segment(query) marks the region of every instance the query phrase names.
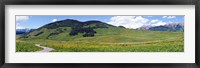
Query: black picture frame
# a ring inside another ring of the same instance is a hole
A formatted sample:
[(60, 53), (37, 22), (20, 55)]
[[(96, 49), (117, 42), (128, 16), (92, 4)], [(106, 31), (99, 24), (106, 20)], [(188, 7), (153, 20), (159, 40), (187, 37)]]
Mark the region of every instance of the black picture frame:
[[(200, 11), (200, 1), (198, 0), (0, 0), (0, 23), (0, 44), (1, 42), (0, 49), (0, 66), (3, 68), (200, 68), (199, 66), (200, 64), (200, 49), (198, 39), (199, 41), (199, 31), (200, 27), (199, 21), (200, 21), (199, 17)], [(195, 5), (195, 38), (196, 36), (195, 41), (195, 63), (65, 63), (67, 64), (63, 63), (41, 63), (42, 64), (36, 63), (5, 63), (5, 37), (6, 39), (5, 34), (5, 5)]]

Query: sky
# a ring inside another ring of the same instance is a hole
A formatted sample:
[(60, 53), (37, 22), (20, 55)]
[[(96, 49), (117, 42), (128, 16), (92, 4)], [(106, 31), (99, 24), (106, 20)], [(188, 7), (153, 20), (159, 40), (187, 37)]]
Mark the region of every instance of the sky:
[(72, 19), (77, 20), (82, 22), (90, 20), (97, 20), (116, 26), (124, 26), (126, 28), (135, 29), (139, 28), (143, 26), (159, 26), (168, 24), (173, 23), (184, 23), (184, 16), (157, 16), (153, 15), (149, 16), (148, 15), (142, 16), (104, 16), (106, 15), (102, 16), (98, 15), (99, 16), (16, 16), (16, 29), (36, 29), (46, 24), (61, 20), (70, 19)]

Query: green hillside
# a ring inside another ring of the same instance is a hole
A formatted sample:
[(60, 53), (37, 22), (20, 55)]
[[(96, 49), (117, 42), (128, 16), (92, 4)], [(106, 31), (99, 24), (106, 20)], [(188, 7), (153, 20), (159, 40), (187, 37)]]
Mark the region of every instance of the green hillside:
[[(48, 47), (56, 49), (53, 51), (55, 52), (183, 52), (184, 50), (184, 32), (177, 32), (159, 31), (139, 30), (123, 28), (124, 27), (118, 27), (114, 26), (98, 21), (92, 21), (80, 22), (76, 20), (74, 20), (66, 19), (66, 20), (54, 22), (43, 26), (29, 33), (21, 35), (17, 35), (17, 46), (21, 46), (20, 44), (24, 43), (32, 45), (37, 44), (41, 44), (39, 45)], [(22, 49), (23, 45), (22, 47), (18, 47), (17, 50), (19, 52), (30, 52), (28, 51), (23, 51)]]

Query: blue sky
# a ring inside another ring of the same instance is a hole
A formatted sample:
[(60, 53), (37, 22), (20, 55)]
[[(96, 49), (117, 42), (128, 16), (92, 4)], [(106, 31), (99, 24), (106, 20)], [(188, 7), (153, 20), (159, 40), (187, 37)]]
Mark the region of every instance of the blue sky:
[(184, 16), (16, 16), (16, 29), (22, 29), (26, 28), (31, 29), (35, 29), (40, 27), (46, 24), (61, 20), (69, 19), (73, 19), (78, 20), (84, 22), (84, 21), (93, 20), (97, 20), (116, 26), (123, 26), (127, 28), (135, 29), (146, 25), (154, 26), (167, 25), (165, 24), (176, 23), (184, 23)]

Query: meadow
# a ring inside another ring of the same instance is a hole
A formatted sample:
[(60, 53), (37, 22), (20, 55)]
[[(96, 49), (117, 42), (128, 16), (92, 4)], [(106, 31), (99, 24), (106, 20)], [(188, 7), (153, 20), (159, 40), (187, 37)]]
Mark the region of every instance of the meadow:
[[(126, 29), (118, 28), (113, 27), (108, 29), (104, 28), (99, 29), (99, 28), (94, 30), (97, 31), (97, 32), (94, 37), (82, 37), (80, 36), (84, 33), (80, 33), (76, 36), (70, 37), (69, 35), (61, 33), (59, 35), (52, 37), (50, 38), (52, 39), (36, 38), (26, 38), (28, 39), (22, 38), (18, 38), (18, 35), (17, 38), (17, 47), (16, 51), (19, 52), (29, 52), (42, 50), (36, 46), (33, 45), (38, 44), (39, 44), (42, 46), (51, 47), (49, 48), (54, 48), (53, 52), (184, 52), (184, 32), (177, 32), (159, 31), (139, 30)], [(48, 31), (46, 32), (50, 32), (52, 31)]]
[(16, 42), (17, 47), (16, 45), (16, 51), (19, 52), (33, 52), (38, 51), (43, 49), (34, 45), (36, 44), (24, 42)]

